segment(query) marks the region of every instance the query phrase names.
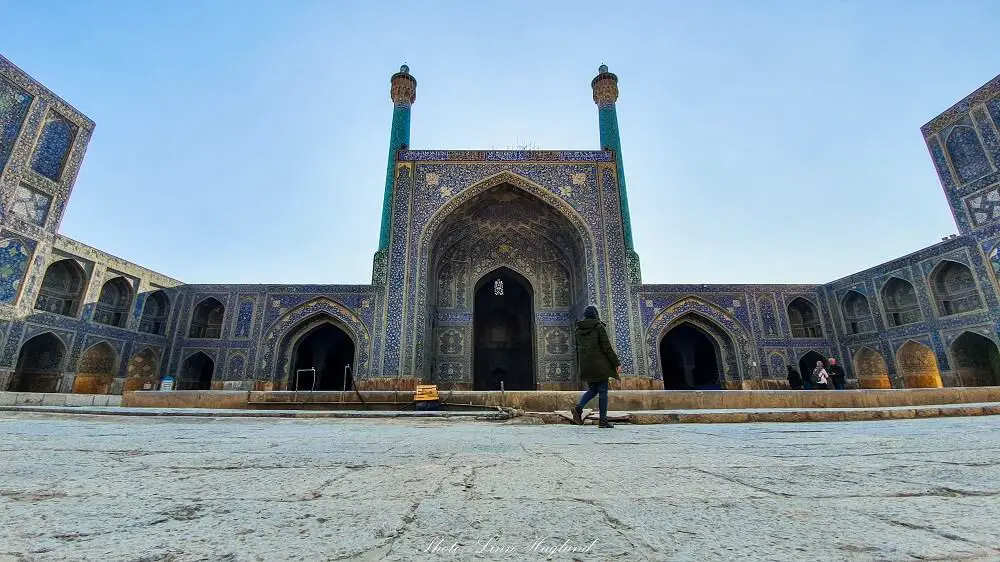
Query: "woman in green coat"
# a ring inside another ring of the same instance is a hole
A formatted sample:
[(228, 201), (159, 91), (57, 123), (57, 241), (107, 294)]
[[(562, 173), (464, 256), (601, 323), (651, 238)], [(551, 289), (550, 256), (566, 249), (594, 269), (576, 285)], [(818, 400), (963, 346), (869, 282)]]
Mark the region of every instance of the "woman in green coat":
[(610, 377), (620, 380), (621, 362), (612, 346), (604, 323), (599, 320), (597, 307), (590, 305), (584, 310), (584, 319), (577, 322), (575, 342), (579, 368), (582, 381), (588, 383), (588, 389), (572, 411), (574, 424), (583, 425), (582, 410), (595, 396), (599, 396), (599, 428), (612, 428), (613, 426), (607, 419), (608, 393), (608, 382)]

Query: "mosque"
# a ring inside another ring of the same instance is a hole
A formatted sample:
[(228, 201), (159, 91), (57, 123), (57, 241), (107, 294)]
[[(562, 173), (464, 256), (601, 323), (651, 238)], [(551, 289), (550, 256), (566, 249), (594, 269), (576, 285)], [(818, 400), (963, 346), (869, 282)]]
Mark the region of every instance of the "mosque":
[(57, 234), (95, 123), (0, 56), (0, 194), (0, 391), (111, 394), (159, 387), (166, 376), (176, 378), (176, 389), (227, 390), (343, 389), (410, 390), (421, 381), (456, 390), (578, 390), (572, 327), (586, 305), (597, 304), (624, 365), (620, 389), (783, 389), (787, 365), (808, 372), (819, 358), (837, 357), (847, 369), (849, 387), (888, 388), (1000, 385), (998, 274), (1000, 270), (1000, 77), (995, 78), (921, 128), (959, 232), (909, 255), (821, 285), (665, 285), (644, 283), (633, 241), (617, 116), (618, 78), (603, 65), (591, 83), (600, 137), (598, 150), (414, 150), (409, 146), (410, 120), (418, 83), (405, 65), (390, 79), (392, 118), (379, 241), (370, 285), (189, 285)]

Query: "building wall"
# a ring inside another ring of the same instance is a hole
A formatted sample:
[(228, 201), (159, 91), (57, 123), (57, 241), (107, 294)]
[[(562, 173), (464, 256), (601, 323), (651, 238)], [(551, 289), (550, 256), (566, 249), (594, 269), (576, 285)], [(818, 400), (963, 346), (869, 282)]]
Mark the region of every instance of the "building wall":
[[(999, 364), (1000, 294), (1000, 76), (921, 128), (961, 234), (919, 251), (823, 285), (642, 285), (625, 249), (614, 154), (606, 151), (402, 151), (397, 155), (390, 248), (377, 256), (373, 285), (189, 285), (56, 234), (95, 124), (0, 56), (0, 389), (6, 389), (25, 349), (32, 349), (33, 367), (62, 391), (113, 393), (155, 385), (164, 374), (179, 375), (188, 360), (201, 354), (213, 363), (212, 389), (280, 389), (288, 386), (291, 345), (312, 322), (329, 321), (344, 330), (356, 343), (355, 376), (376, 385), (411, 387), (415, 380), (435, 378), (436, 318), (468, 332), (471, 310), (434, 311), (427, 271), (435, 253), (430, 234), (465, 202), (502, 183), (516, 186), (563, 213), (581, 239), (582, 257), (571, 274), (577, 281), (571, 305), (536, 310), (536, 344), (543, 348), (554, 331), (568, 332), (585, 304), (596, 303), (609, 325), (626, 373), (650, 389), (663, 384), (659, 341), (674, 327), (686, 321), (709, 335), (719, 348), (725, 388), (778, 388), (784, 385), (785, 370), (811, 352), (840, 359), (857, 385), (903, 387), (989, 383), (990, 365)], [(65, 259), (82, 273), (83, 287), (78, 309), (70, 316), (35, 309), (47, 270)], [(128, 289), (127, 314), (118, 327), (97, 322), (98, 301), (109, 282)], [(543, 354), (538, 368), (540, 387), (573, 387), (562, 348)], [(190, 329), (195, 309), (210, 297), (225, 307), (218, 334), (195, 338)], [(143, 332), (143, 313), (158, 290), (169, 306), (162, 334)], [(815, 335), (793, 333), (791, 302), (809, 303), (820, 320)], [(895, 326), (901, 294), (886, 287), (912, 287), (909, 321)], [(497, 254), (488, 266), (519, 264)], [(970, 349), (990, 357), (970, 362)]]

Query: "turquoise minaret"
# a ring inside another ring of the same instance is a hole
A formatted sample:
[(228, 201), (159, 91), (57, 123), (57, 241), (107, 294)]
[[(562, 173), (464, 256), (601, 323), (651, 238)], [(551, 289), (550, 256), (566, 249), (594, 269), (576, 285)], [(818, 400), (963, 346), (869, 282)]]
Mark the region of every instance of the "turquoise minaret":
[(601, 149), (613, 151), (615, 156), (620, 208), (622, 217), (626, 251), (634, 255), (633, 241), (623, 164), (619, 130), (615, 104), (618, 97), (618, 77), (609, 71), (607, 65), (600, 65), (599, 73), (592, 81), (593, 98), (598, 107)]
[(416, 81), (409, 73), (409, 68), (405, 64), (400, 67), (400, 71), (391, 77), (390, 96), (394, 105), (384, 194), (379, 243), (379, 252), (388, 248), (391, 229), (393, 188), (395, 176), (394, 172), (397, 150), (408, 148), (410, 140), (410, 115), (411, 107), (415, 100)]

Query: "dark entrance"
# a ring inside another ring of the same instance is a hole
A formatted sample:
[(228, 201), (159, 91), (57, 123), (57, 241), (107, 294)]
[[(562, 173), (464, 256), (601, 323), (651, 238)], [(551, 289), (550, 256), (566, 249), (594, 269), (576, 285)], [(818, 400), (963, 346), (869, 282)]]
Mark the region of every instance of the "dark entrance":
[(208, 356), (202, 352), (198, 352), (185, 360), (182, 366), (181, 373), (176, 386), (177, 390), (211, 390), (211, 384), (214, 371), (214, 361)]
[(23, 344), (19, 355), (14, 374), (9, 384), (9, 390), (16, 392), (58, 392), (61, 380), (61, 370), (66, 349), (61, 340), (51, 333), (47, 332), (30, 339)]
[(702, 390), (721, 389), (721, 381), (717, 349), (711, 338), (691, 324), (683, 323), (667, 332), (660, 343), (664, 384), (665, 390), (678, 390), (697, 389)]
[(812, 387), (812, 373), (816, 366), (816, 361), (822, 361), (826, 366), (826, 358), (814, 351), (809, 351), (799, 360), (799, 370), (803, 380), (804, 386), (807, 389)]
[(952, 352), (959, 379), (958, 383), (962, 386), (993, 386), (1000, 385), (1000, 354), (995, 343), (991, 340), (979, 334), (971, 332), (963, 332), (951, 345)]
[[(352, 388), (352, 373), (348, 370), (345, 384), (345, 365), (353, 366), (355, 347), (353, 340), (341, 329), (331, 323), (324, 323), (309, 331), (299, 341), (294, 352), (293, 369), (289, 383), (290, 390), (348, 390)], [(304, 369), (315, 369), (315, 380), (311, 371), (299, 372)]]
[(506, 268), (500, 268), (482, 278), (477, 285), (474, 306), (474, 369), (473, 386), (475, 390), (500, 390), (502, 380), (505, 390), (534, 390), (533, 301), (530, 283), (519, 274)]

